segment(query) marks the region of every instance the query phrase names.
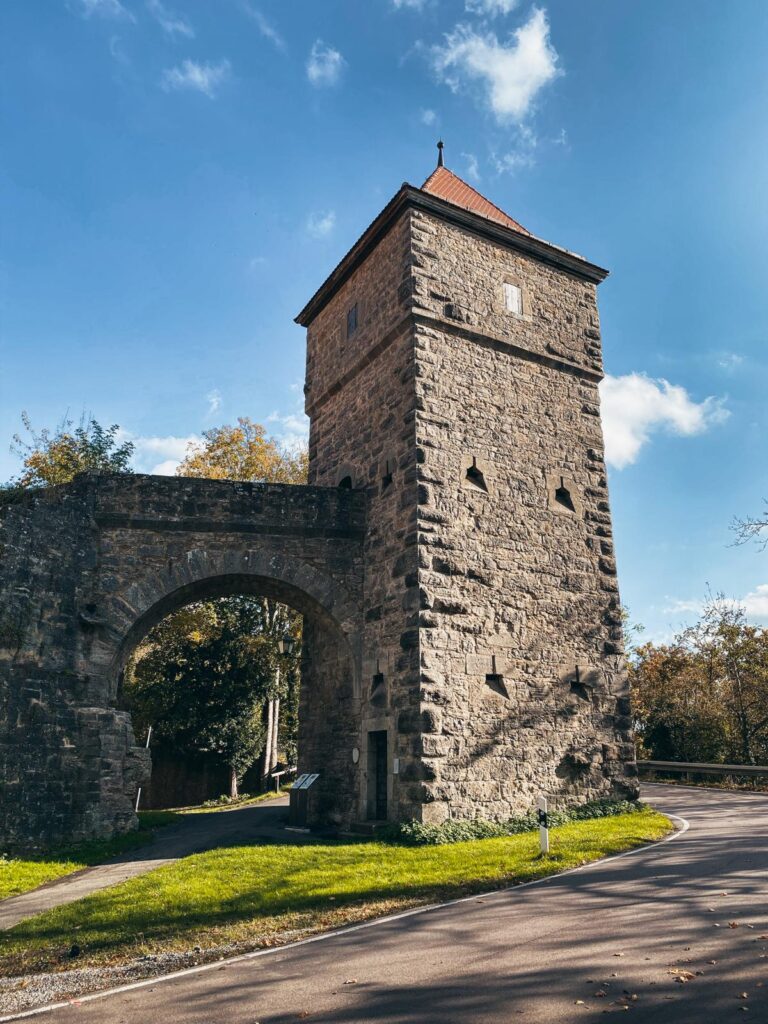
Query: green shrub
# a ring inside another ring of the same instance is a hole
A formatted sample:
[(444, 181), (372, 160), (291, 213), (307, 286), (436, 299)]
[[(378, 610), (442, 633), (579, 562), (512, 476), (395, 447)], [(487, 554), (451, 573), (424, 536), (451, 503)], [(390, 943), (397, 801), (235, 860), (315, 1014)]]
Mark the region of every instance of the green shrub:
[[(442, 845), (479, 839), (509, 836), (534, 831), (539, 827), (536, 815), (532, 813), (527, 815), (496, 822), (483, 819), (449, 820), (440, 824), (427, 824), (415, 821), (390, 825), (377, 832), (377, 837), (386, 841), (416, 846), (431, 845)], [(549, 811), (549, 827), (557, 827), (572, 821), (594, 819), (626, 814), (643, 812), (644, 805), (636, 801), (621, 801), (599, 800), (561, 811)]]

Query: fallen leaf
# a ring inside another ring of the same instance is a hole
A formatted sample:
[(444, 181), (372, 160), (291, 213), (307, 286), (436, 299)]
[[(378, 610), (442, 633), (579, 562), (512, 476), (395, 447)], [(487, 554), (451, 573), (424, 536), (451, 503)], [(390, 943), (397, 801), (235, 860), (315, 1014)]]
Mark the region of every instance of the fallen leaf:
[(576, 1000), (575, 1001), (575, 1005), (585, 1005), (585, 1004), (584, 1000), (578, 999)]
[(731, 921), (729, 922), (728, 923), (728, 927), (732, 929), (739, 927), (739, 923), (735, 921)]
[(353, 979), (348, 979), (344, 981), (344, 985), (356, 984), (357, 983), (357, 979), (355, 978), (351, 978)]

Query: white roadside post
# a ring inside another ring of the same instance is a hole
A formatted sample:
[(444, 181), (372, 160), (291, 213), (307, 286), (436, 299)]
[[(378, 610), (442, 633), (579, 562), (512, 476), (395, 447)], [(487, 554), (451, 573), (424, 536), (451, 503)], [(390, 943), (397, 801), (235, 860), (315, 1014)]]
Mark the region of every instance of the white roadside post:
[(541, 795), (537, 801), (537, 817), (539, 825), (540, 850), (542, 854), (549, 854), (549, 828), (547, 808), (547, 798)]

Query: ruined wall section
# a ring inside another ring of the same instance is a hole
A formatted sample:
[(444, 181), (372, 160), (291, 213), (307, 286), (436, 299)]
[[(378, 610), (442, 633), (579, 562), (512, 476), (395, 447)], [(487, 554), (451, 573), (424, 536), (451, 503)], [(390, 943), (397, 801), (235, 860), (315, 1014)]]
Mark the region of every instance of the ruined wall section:
[(131, 797), (148, 773), (148, 754), (136, 746), (128, 714), (94, 701), (84, 654), (92, 632), (87, 596), (97, 569), (97, 528), (92, 516), (93, 492), (86, 485), (22, 495), (0, 509), (0, 789), (0, 841), (7, 847), (44, 847), (51, 843), (109, 836), (136, 826)]
[[(294, 606), (308, 618), (311, 647), (305, 689), (315, 703), (313, 712), (303, 724), (308, 746), (326, 750), (337, 736), (346, 747), (357, 733), (350, 702), (361, 659), (362, 538), (365, 527), (365, 494), (321, 488), (125, 475), (80, 478), (66, 487), (23, 495), (0, 508), (0, 826), (0, 847), (35, 847), (113, 835), (137, 826), (133, 806), (138, 786), (148, 777), (149, 754), (135, 744), (129, 714), (118, 707), (120, 669), (135, 643), (164, 615), (189, 602), (237, 593), (265, 594)], [(356, 794), (346, 769), (336, 777), (333, 762), (325, 774), (329, 808), (353, 804)]]
[[(418, 213), (418, 246), (433, 255), (417, 273), (416, 300), (424, 314), (416, 330), (418, 412), (421, 691), (424, 819), (437, 821), (447, 816), (500, 818), (529, 810), (542, 792), (559, 803), (632, 793), (636, 791), (620, 615), (597, 391), (599, 359), (594, 287)], [(522, 317), (494, 312), (514, 265), (514, 277), (529, 298)], [(444, 301), (469, 310), (463, 322), (445, 316)], [(555, 349), (566, 353), (576, 369), (555, 360)]]
[[(307, 410), (310, 420), (310, 479), (318, 484), (335, 485), (346, 476), (367, 494), (368, 519), (365, 543), (364, 655), (358, 704), (358, 763), (353, 764), (351, 748), (342, 751), (351, 772), (356, 773), (361, 797), (357, 817), (367, 818), (367, 744), (369, 732), (387, 729), (389, 737), (389, 765), (399, 758), (399, 771), (388, 778), (388, 813), (393, 820), (420, 816), (420, 804), (409, 802), (412, 789), (401, 784), (421, 772), (409, 733), (401, 735), (398, 727), (418, 719), (418, 596), (416, 536), (415, 373), (410, 297), (415, 259), (411, 244), (411, 213), (406, 211), (308, 327)], [(347, 312), (357, 305), (358, 330), (347, 339)]]

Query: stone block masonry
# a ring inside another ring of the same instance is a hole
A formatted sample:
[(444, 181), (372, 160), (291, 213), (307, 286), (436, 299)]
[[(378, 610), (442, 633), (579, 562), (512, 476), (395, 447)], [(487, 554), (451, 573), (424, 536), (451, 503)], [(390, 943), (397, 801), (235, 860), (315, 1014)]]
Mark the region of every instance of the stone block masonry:
[(298, 487), (147, 477), (91, 477), (0, 507), (0, 846), (28, 846), (114, 834), (135, 826), (132, 801), (149, 765), (118, 702), (122, 669), (130, 652), (153, 624), (184, 603), (235, 593), (258, 593), (284, 601), (305, 614), (298, 769), (320, 775), (310, 803), (314, 821), (344, 826), (360, 821), (511, 816), (532, 809), (540, 794), (554, 807), (599, 797), (632, 797), (637, 787), (598, 393), (603, 361), (595, 288), (607, 273), (582, 258), (531, 235), (442, 166), (420, 190), (404, 184), (297, 317), (307, 329), (306, 409), (310, 419), (310, 486)]
[[(331, 486), (345, 475), (369, 492), (365, 560), (362, 740), (385, 730), (389, 750), (388, 815), (439, 821), (451, 816), (500, 818), (530, 810), (541, 793), (554, 805), (637, 792), (597, 385), (603, 373), (596, 286), (606, 272), (573, 255), (405, 186), (298, 317), (308, 328), (307, 410), (312, 424), (310, 459), (312, 480)], [(360, 794), (371, 793), (373, 764), (365, 755), (360, 761)], [(518, 290), (517, 310), (507, 310), (505, 285)], [(355, 309), (355, 331), (346, 331), (349, 310)]]
[(354, 802), (347, 771), (333, 778), (333, 745), (349, 749), (357, 738), (355, 703), (361, 660), (360, 618), (365, 495), (337, 489), (139, 476), (82, 477), (69, 486), (31, 494), (0, 508), (0, 847), (36, 847), (113, 835), (135, 827), (134, 799), (149, 770), (149, 753), (136, 745), (128, 713), (119, 709), (122, 667), (138, 641), (165, 615), (186, 603), (239, 593), (263, 594), (286, 602), (303, 613), (307, 630), (302, 751), (312, 763), (325, 758), (319, 805), (327, 815), (339, 815)]

